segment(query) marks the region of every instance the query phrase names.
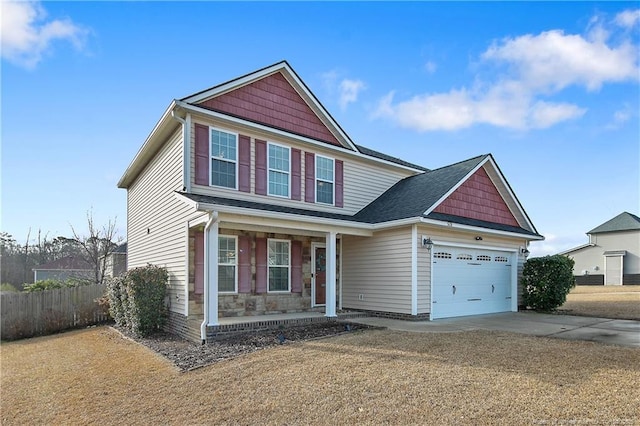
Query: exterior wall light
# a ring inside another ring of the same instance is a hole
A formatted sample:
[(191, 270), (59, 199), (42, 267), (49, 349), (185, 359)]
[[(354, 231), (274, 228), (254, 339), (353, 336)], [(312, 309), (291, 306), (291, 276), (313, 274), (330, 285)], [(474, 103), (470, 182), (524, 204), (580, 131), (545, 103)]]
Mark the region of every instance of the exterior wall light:
[(431, 249), (433, 246), (433, 242), (429, 237), (423, 236), (422, 239), (422, 246), (427, 248), (427, 250), (431, 250)]

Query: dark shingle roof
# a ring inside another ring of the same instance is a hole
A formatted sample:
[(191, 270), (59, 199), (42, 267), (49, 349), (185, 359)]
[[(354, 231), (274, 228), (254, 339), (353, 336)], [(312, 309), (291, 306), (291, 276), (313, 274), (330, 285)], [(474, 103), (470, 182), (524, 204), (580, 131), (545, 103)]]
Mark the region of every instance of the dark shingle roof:
[(637, 216), (627, 212), (624, 212), (602, 224), (588, 232), (587, 234), (592, 234), (610, 232), (633, 230), (640, 230), (640, 218)]
[(117, 254), (117, 253), (122, 254), (126, 254), (127, 252), (127, 242), (124, 242), (115, 248), (112, 252), (112, 253)]
[(536, 236), (540, 235), (523, 228), (433, 212), (424, 217), (424, 212), (430, 208), (476, 167), (484, 161), (490, 155), (482, 155), (471, 159), (409, 177), (398, 182), (379, 197), (354, 215), (332, 213), (243, 200), (179, 192), (179, 194), (195, 202), (305, 216), (374, 224), (403, 219), (425, 217), (429, 219), (510, 232), (527, 235)]
[(354, 217), (350, 215), (331, 213), (313, 210), (304, 209), (264, 203), (242, 200), (211, 196), (202, 195), (182, 192), (177, 193), (193, 201), (200, 203), (214, 204), (218, 205), (243, 208), (289, 214), (308, 216), (338, 220), (354, 221)]
[(356, 147), (362, 154), (387, 161), (404, 166), (413, 168), (419, 170), (425, 171), (429, 171), (429, 169), (403, 160), (371, 149), (363, 146), (356, 144)]
[(425, 211), (432, 206), (483, 160), (488, 156), (484, 155), (406, 178), (398, 182), (379, 197), (355, 215), (356, 220), (373, 223), (377, 223), (414, 217), (422, 217)]

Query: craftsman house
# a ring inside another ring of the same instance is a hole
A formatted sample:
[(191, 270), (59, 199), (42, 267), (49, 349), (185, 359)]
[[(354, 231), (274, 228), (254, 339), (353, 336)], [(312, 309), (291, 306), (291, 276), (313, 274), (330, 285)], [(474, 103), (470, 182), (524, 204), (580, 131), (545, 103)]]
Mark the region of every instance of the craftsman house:
[(172, 101), (119, 181), (118, 187), (127, 189), (128, 269), (150, 263), (166, 267), (170, 275), (169, 328), (184, 335), (195, 328), (203, 340), (227, 318), (303, 312), (320, 312), (334, 318), (342, 309), (407, 319), (428, 319), (518, 310), (518, 278), (530, 240), (542, 240), (490, 153), (433, 170), (371, 150), (352, 141), (286, 61), (281, 62), (181, 99)]

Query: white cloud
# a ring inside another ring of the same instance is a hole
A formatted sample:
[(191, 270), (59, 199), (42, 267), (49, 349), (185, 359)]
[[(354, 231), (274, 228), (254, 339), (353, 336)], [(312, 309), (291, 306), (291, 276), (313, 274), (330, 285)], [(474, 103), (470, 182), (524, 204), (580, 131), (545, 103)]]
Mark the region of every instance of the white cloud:
[[(610, 34), (597, 17), (591, 21), (587, 35), (573, 35), (557, 30), (508, 38), (495, 42), (482, 53), (480, 66), (504, 66), (503, 74), (492, 72), (496, 76), (493, 81), (477, 82), (473, 86), (454, 89), (441, 93), (418, 94), (407, 100), (394, 101), (393, 92), (381, 99), (372, 117), (389, 118), (401, 126), (419, 131), (446, 130), (456, 130), (479, 124), (521, 130), (547, 128), (568, 120), (580, 118), (586, 113), (586, 109), (571, 103), (554, 101), (550, 99), (569, 86), (584, 87), (588, 92), (600, 89), (604, 84), (640, 80), (638, 46), (625, 39), (616, 44), (609, 42)], [(617, 18), (629, 25), (635, 25), (637, 18), (629, 17), (621, 18)]]
[(437, 70), (437, 66), (434, 62), (430, 61), (428, 61), (424, 66), (427, 73), (432, 74)]
[(358, 80), (343, 79), (339, 86), (340, 93), (339, 98), (339, 104), (342, 110), (345, 110), (349, 103), (352, 103), (357, 101), (359, 93), (365, 88), (365, 84), (362, 81)]
[(610, 130), (614, 130), (619, 128), (625, 123), (633, 117), (638, 114), (630, 105), (626, 104), (621, 108), (613, 113), (612, 121), (605, 127)]
[(76, 49), (81, 49), (87, 34), (87, 30), (80, 27), (67, 18), (59, 20), (47, 20), (47, 14), (44, 8), (37, 2), (8, 2), (2, 1), (2, 21), (1, 37), (2, 57), (13, 63), (30, 69), (35, 67), (41, 60), (44, 54), (50, 50), (53, 42), (57, 40), (65, 40), (71, 42)]
[(635, 10), (627, 10), (620, 13), (616, 15), (615, 19), (615, 23), (620, 26), (628, 29), (632, 28), (640, 22), (640, 8)]
[(390, 118), (401, 126), (423, 132), (440, 130), (449, 131), (470, 127), (475, 124), (485, 124), (506, 128), (522, 130), (530, 128), (547, 128), (559, 122), (580, 117), (587, 111), (572, 104), (538, 101), (534, 102), (528, 92), (515, 82), (505, 82), (496, 85), (484, 92), (461, 89), (445, 93), (421, 95), (415, 96), (409, 100), (393, 104), (394, 92), (389, 93), (379, 103), (373, 118), (383, 117)]
[(534, 128), (548, 128), (560, 122), (577, 118), (582, 116), (587, 110), (574, 105), (566, 103), (553, 103), (542, 101), (538, 101), (531, 107), (530, 120), (530, 126)]
[(536, 36), (528, 35), (504, 40), (500, 43), (494, 43), (481, 57), (486, 60), (503, 61), (514, 68), (517, 75), (531, 88), (543, 91), (558, 91), (570, 85), (583, 85), (590, 90), (599, 89), (603, 83), (638, 80), (638, 61), (637, 46), (625, 42), (618, 46), (610, 46), (606, 44), (606, 34), (597, 26), (589, 32), (591, 40), (578, 35), (567, 35), (560, 31), (547, 31)]

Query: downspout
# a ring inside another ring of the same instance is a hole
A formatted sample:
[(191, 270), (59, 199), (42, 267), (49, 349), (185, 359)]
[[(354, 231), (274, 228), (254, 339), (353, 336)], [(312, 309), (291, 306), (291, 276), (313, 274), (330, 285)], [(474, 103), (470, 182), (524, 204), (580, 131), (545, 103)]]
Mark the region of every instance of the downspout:
[(208, 236), (210, 228), (218, 219), (218, 211), (207, 211), (209, 214), (209, 219), (205, 225), (204, 234), (204, 276), (205, 280), (204, 285), (204, 318), (200, 328), (201, 334), (201, 339), (203, 344), (206, 343), (206, 329), (209, 322), (209, 281), (209, 270), (208, 253), (210, 249), (209, 246), (209, 238)]
[(174, 108), (171, 112), (172, 117), (182, 124), (183, 134), (183, 191), (189, 193), (190, 193), (191, 189), (190, 174), (191, 170), (190, 151), (190, 147), (191, 143), (190, 139), (191, 119), (191, 113), (186, 113), (185, 119), (179, 116)]

